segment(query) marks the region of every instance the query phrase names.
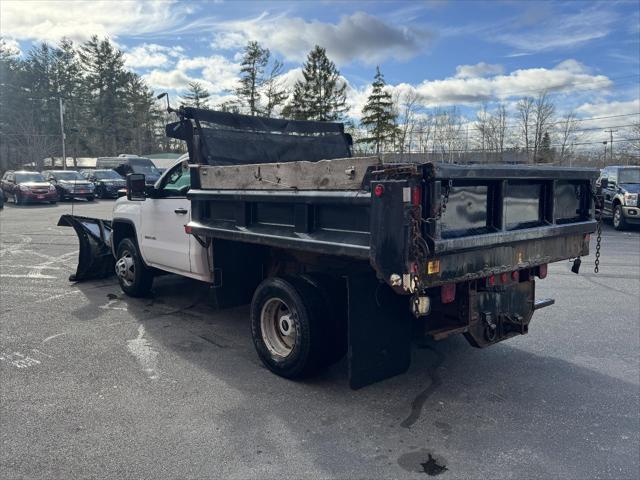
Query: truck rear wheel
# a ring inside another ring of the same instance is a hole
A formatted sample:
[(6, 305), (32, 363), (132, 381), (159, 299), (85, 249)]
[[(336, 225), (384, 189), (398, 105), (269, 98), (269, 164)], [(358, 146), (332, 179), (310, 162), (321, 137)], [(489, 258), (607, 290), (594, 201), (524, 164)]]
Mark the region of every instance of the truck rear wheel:
[(135, 242), (129, 238), (125, 238), (119, 243), (117, 251), (117, 258), (115, 266), (116, 274), (122, 290), (128, 295), (134, 297), (140, 297), (148, 294), (151, 289), (153, 281), (153, 274), (151, 270), (145, 266)]
[(322, 322), (325, 309), (320, 291), (307, 281), (294, 277), (279, 278), (275, 277), (265, 280), (259, 285), (254, 294), (251, 305), (251, 318), (252, 336), (257, 353), (266, 367), (274, 373), (280, 376), (293, 379), (308, 376), (327, 364), (329, 348), (326, 337), (323, 333)]

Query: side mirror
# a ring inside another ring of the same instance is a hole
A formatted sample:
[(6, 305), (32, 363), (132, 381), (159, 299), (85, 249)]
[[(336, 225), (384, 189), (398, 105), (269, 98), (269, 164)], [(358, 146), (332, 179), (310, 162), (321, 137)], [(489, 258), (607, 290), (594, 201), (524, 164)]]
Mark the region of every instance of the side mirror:
[(146, 188), (145, 181), (145, 174), (132, 173), (127, 175), (126, 180), (127, 199), (133, 201), (144, 201), (146, 198), (145, 192)]
[(603, 178), (600, 182), (601, 189), (602, 188), (608, 188), (608, 180), (607, 178)]

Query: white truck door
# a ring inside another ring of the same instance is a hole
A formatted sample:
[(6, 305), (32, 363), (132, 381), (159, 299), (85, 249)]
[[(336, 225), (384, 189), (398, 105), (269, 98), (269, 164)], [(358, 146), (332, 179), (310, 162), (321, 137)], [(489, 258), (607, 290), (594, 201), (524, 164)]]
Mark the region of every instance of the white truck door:
[(145, 260), (149, 265), (162, 269), (187, 273), (191, 271), (189, 254), (190, 246), (190, 236), (185, 233), (184, 227), (190, 218), (190, 201), (185, 197), (190, 185), (189, 169), (186, 162), (180, 162), (172, 168), (164, 177), (159, 187), (154, 193), (154, 198), (147, 198), (142, 205), (141, 220), (142, 234), (140, 235), (142, 243), (141, 249)]

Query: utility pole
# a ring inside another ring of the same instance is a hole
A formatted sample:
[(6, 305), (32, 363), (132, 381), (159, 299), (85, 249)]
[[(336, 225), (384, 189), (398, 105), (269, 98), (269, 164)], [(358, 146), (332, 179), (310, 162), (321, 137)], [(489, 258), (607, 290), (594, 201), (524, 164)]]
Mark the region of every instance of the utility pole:
[(608, 143), (607, 141), (603, 141), (604, 149), (602, 164), (603, 169), (606, 165), (606, 159), (607, 143)]
[(610, 158), (612, 164), (613, 162), (613, 133), (617, 132), (618, 130), (609, 129), (604, 131), (606, 133), (610, 133)]
[(59, 97), (59, 102), (60, 124), (61, 128), (62, 150), (62, 166), (63, 170), (66, 170), (66, 150), (65, 143), (64, 120), (64, 108), (63, 101), (61, 97)]

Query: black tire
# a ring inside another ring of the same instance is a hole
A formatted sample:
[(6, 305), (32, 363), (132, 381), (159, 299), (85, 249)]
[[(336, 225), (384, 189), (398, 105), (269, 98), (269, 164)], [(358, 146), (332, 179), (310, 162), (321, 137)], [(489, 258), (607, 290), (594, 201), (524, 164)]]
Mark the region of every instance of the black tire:
[(627, 225), (626, 220), (623, 214), (622, 208), (620, 204), (615, 205), (613, 212), (612, 223), (614, 228), (619, 231), (626, 229)]
[(17, 205), (23, 205), (23, 200), (19, 194), (17, 193), (15, 193), (14, 196), (14, 204)]
[(87, 199), (88, 202), (90, 202), (94, 201), (94, 196), (88, 196)]
[[(304, 378), (314, 373), (327, 364), (327, 339), (323, 332), (322, 323), (325, 313), (322, 296), (318, 289), (303, 279), (294, 277), (279, 278), (274, 277), (265, 280), (256, 288), (251, 305), (251, 322), (253, 342), (259, 357), (265, 366), (275, 374), (289, 379)], [(291, 334), (290, 339), (292, 344), (287, 349), (284, 341), (277, 345), (279, 339), (269, 335), (268, 329), (284, 340), (280, 330), (281, 318), (290, 322)], [(285, 313), (272, 323), (272, 311)], [(285, 305), (286, 309), (278, 308), (278, 302)]]
[(49, 203), (52, 205), (56, 205), (57, 203), (57, 201), (50, 201)]
[(153, 275), (152, 270), (145, 266), (135, 242), (129, 238), (125, 238), (119, 243), (117, 251), (116, 268), (116, 274), (122, 290), (128, 295), (132, 297), (139, 297), (147, 295), (151, 289), (153, 281)]

